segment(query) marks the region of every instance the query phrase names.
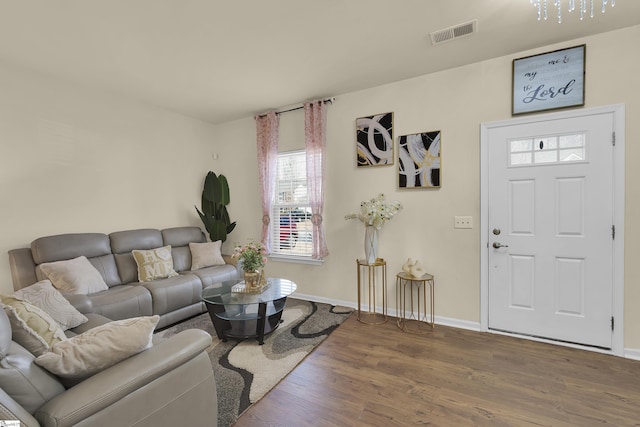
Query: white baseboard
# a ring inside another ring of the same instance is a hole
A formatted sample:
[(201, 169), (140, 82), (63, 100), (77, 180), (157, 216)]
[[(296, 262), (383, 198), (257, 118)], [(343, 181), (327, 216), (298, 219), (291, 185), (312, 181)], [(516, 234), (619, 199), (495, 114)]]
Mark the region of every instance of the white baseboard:
[[(434, 320), (437, 325), (441, 325), (475, 331), (480, 331), (480, 323), (457, 319), (439, 316), (436, 315)], [(332, 305), (343, 306), (357, 309), (357, 303), (326, 298), (310, 295), (297, 293), (290, 298), (293, 298), (324, 303)], [(397, 311), (394, 309), (388, 309), (387, 314), (392, 317), (397, 317)], [(365, 311), (369, 310), (368, 306), (363, 305), (361, 309)], [(382, 308), (378, 307), (377, 312), (382, 312)]]
[(624, 353), (624, 357), (629, 359), (640, 360), (640, 349), (633, 349), (625, 348)]
[[(435, 315), (435, 323), (439, 325), (480, 332), (481, 328), (480, 322), (475, 322), (440, 316)], [(292, 298), (329, 304), (331, 305), (349, 307), (357, 310), (357, 303), (327, 298), (304, 294), (296, 293)], [(640, 360), (640, 349), (625, 348), (623, 357), (635, 360)], [(397, 317), (397, 313), (395, 309), (388, 309), (388, 315), (392, 317)], [(537, 341), (552, 343), (557, 345), (557, 342), (547, 340), (535, 339)], [(613, 354), (609, 351), (597, 351), (602, 353)], [(368, 310), (368, 306), (361, 306), (362, 310)], [(575, 348), (585, 349), (581, 346), (575, 346)], [(518, 336), (515, 334), (505, 334), (503, 335)], [(524, 339), (530, 339), (532, 338), (523, 336)], [(379, 307), (378, 312), (383, 311)]]

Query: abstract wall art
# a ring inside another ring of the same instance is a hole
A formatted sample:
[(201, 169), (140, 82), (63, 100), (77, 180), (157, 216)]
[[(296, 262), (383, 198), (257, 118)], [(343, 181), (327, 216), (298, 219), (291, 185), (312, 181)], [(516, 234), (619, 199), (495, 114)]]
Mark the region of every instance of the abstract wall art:
[(357, 167), (392, 165), (394, 160), (393, 144), (393, 112), (380, 114), (356, 119), (356, 138), (357, 160)]
[(439, 188), (441, 185), (441, 131), (433, 131), (427, 132), (400, 136), (398, 143), (398, 182), (399, 188)]

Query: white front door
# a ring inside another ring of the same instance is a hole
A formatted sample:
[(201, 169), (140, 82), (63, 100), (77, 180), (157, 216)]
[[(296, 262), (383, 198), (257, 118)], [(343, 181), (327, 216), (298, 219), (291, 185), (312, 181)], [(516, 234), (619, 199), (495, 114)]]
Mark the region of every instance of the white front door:
[(488, 328), (497, 330), (610, 349), (612, 345), (613, 284), (613, 148), (614, 114), (588, 115), (492, 127), (487, 131), (488, 205)]

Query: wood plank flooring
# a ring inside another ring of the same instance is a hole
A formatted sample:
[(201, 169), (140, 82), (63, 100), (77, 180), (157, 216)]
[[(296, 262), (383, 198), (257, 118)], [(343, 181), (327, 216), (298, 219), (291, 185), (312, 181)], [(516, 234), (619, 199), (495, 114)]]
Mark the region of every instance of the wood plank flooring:
[(359, 323), (354, 314), (278, 385), (239, 418), (236, 427), (283, 426), (514, 426), (640, 426), (640, 362), (612, 356), (498, 335), (437, 326), (434, 331), (424, 335), (407, 334), (398, 329), (393, 318), (383, 325), (367, 325)]

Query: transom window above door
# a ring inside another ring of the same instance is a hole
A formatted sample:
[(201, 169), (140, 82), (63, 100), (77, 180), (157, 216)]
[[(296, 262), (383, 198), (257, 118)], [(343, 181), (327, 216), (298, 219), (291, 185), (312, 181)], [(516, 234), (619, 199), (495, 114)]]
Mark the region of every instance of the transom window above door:
[(509, 140), (508, 151), (509, 167), (515, 167), (554, 164), (555, 163), (582, 162), (587, 161), (586, 133), (579, 133), (575, 134), (558, 135)]

